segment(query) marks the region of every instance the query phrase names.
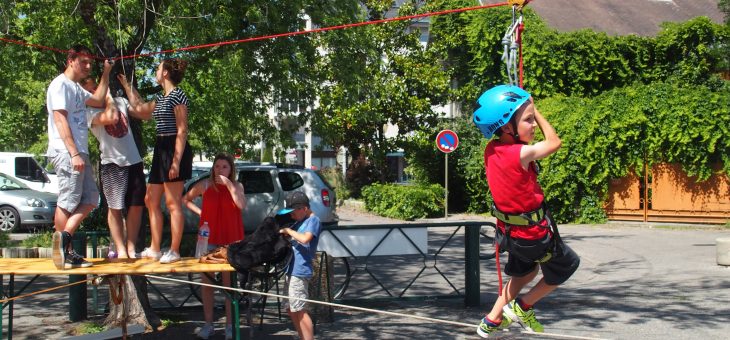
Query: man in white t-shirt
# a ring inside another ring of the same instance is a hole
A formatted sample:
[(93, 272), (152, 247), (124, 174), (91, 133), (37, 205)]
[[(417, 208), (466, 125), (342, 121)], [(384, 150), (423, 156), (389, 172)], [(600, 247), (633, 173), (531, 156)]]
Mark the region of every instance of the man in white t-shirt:
[[(88, 125), (92, 133), (99, 142), (99, 148), (101, 152), (101, 162), (100, 173), (102, 190), (108, 204), (108, 223), (111, 236), (115, 246), (115, 253), (110, 252), (109, 258), (136, 258), (135, 246), (140, 227), (146, 191), (145, 176), (143, 170), (143, 163), (132, 134), (131, 128), (129, 124), (129, 102), (123, 97), (113, 98), (113, 104), (108, 104), (106, 110), (90, 107), (86, 111)], [(94, 93), (97, 87), (94, 78), (85, 78), (81, 83), (83, 88), (90, 93)], [(111, 111), (115, 116), (115, 121), (110, 123), (104, 118)], [(127, 208), (126, 221), (122, 211)], [(126, 242), (124, 236), (125, 221), (126, 223)]]
[(98, 203), (99, 195), (90, 164), (88, 146), (88, 129), (86, 119), (86, 106), (103, 107), (108, 87), (108, 80), (112, 64), (105, 61), (103, 74), (98, 89), (93, 95), (82, 89), (78, 81), (89, 76), (92, 65), (93, 57), (89, 49), (81, 45), (77, 45), (68, 50), (66, 70), (52, 81), (48, 88), (46, 102), (48, 114), (48, 150), (46, 154), (52, 161), (59, 179), (59, 195), (54, 219), (55, 231), (53, 238), (53, 263), (59, 269), (86, 267), (93, 265), (74, 251), (71, 246), (72, 236), (83, 220)]

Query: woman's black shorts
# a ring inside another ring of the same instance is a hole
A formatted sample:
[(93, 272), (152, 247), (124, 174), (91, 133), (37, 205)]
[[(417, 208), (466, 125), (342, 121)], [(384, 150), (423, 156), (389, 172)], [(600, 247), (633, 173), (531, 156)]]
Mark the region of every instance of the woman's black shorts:
[(160, 184), (168, 182), (184, 181), (192, 177), (192, 166), (193, 154), (190, 146), (186, 140), (185, 148), (179, 166), (179, 174), (177, 178), (170, 179), (168, 176), (174, 154), (176, 138), (176, 135), (170, 135), (168, 136), (157, 136), (154, 148), (153, 159), (148, 181), (149, 184)]

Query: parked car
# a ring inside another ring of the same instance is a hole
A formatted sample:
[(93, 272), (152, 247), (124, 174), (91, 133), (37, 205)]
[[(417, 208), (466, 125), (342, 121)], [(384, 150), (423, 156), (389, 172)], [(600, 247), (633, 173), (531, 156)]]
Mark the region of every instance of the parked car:
[(20, 226), (43, 225), (52, 225), (57, 201), (57, 195), (50, 193), (33, 190), (17, 179), (4, 173), (0, 173), (0, 231), (9, 232), (17, 230)]
[(49, 192), (57, 194), (59, 190), (58, 187), (58, 181), (56, 175), (47, 171), (34, 159), (32, 154), (27, 153), (5, 152), (0, 152), (0, 172), (4, 173), (13, 177), (23, 183), (33, 190)]
[[(316, 171), (298, 166), (275, 164), (243, 163), (236, 162), (237, 180), (243, 184), (246, 198), (246, 208), (243, 212), (245, 234), (251, 234), (265, 217), (274, 215), (277, 211), (283, 208), (286, 195), (292, 191), (302, 191), (309, 197), (311, 209), (320, 219), (323, 225), (337, 225), (338, 219), (336, 212), (336, 199), (334, 190)], [(198, 229), (199, 216), (185, 208), (185, 230), (194, 230)], [(209, 170), (187, 181), (183, 187), (186, 193), (193, 185), (209, 177)], [(199, 196), (194, 202), (201, 207), (201, 200)]]

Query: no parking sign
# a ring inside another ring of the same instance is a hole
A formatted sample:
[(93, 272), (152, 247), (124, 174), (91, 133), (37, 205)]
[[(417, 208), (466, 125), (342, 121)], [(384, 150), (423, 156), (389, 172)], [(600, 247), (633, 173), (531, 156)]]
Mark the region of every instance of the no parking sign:
[(445, 168), (444, 170), (445, 174), (444, 195), (445, 193), (444, 202), (445, 218), (448, 219), (448, 154), (452, 152), (457, 148), (459, 143), (459, 139), (457, 134), (451, 130), (446, 129), (441, 131), (437, 134), (436, 141), (436, 145), (439, 150), (445, 153)]
[(439, 132), (436, 138), (436, 145), (439, 150), (447, 154), (453, 152), (457, 148), (459, 143), (459, 139), (457, 134), (451, 130), (446, 129)]

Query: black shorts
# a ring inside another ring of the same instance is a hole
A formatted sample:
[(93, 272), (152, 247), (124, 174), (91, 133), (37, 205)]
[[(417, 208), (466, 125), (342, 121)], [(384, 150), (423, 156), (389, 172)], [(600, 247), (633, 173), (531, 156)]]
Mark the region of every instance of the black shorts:
[[(561, 240), (556, 246), (560, 248), (560, 256), (554, 256), (545, 263), (540, 263), (532, 261), (527, 261), (509, 251), (508, 261), (504, 271), (508, 276), (521, 277), (527, 275), (533, 271), (537, 265), (540, 265), (546, 283), (550, 285), (559, 285), (568, 280), (577, 269), (581, 260), (574, 251), (564, 243)], [(512, 238), (510, 242), (530, 246), (540, 240), (532, 241)]]
[(143, 166), (143, 162), (131, 165), (129, 168), (129, 175), (127, 191), (125, 199), (125, 203), (127, 207), (134, 206), (144, 206), (145, 204), (144, 200), (146, 193), (146, 189), (145, 176)]
[(167, 182), (185, 181), (192, 177), (192, 166), (193, 154), (190, 145), (186, 142), (182, 157), (179, 166), (179, 174), (177, 178), (169, 179), (168, 175), (173, 159), (176, 139), (176, 135), (170, 135), (168, 136), (157, 136), (154, 148), (153, 159), (148, 181), (149, 184), (161, 184)]

